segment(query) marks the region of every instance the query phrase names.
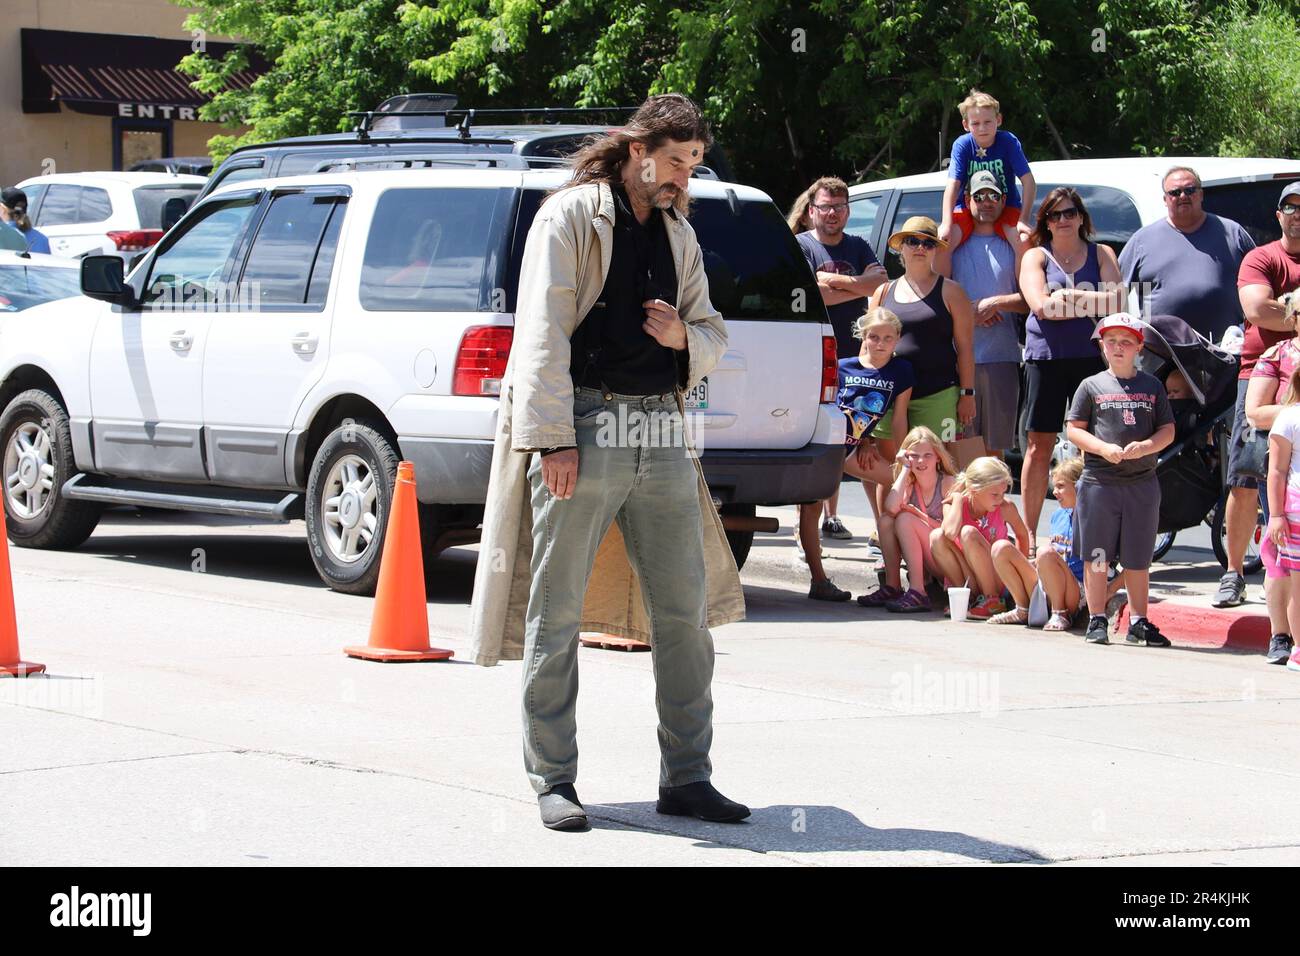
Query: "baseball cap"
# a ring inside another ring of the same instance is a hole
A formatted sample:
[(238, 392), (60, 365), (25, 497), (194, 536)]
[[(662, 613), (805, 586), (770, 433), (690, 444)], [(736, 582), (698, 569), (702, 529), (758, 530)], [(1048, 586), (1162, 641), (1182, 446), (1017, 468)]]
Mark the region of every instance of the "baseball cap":
[(11, 210), (17, 213), (25, 213), (27, 208), (28, 202), (27, 196), (23, 191), (16, 188), (11, 187), (0, 190), (0, 201)]
[(974, 173), (970, 178), (968, 192), (973, 196), (979, 191), (991, 189), (1001, 195), (1005, 194), (995, 175), (987, 170), (981, 170)]
[(1144, 323), (1129, 313), (1120, 312), (1103, 318), (1097, 325), (1093, 337), (1099, 340), (1107, 330), (1118, 328), (1126, 330), (1135, 335), (1140, 343), (1144, 343)]
[(1284, 204), (1288, 197), (1295, 197), (1300, 198), (1300, 181), (1296, 181), (1290, 183), (1284, 187), (1280, 196), (1277, 204), (1279, 208)]

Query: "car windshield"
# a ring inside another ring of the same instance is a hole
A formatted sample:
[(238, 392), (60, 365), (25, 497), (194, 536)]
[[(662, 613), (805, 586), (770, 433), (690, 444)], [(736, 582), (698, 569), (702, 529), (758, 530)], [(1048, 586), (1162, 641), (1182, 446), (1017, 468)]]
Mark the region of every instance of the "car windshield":
[[(826, 322), (826, 314), (810, 268), (782, 215), (771, 202), (716, 198), (694, 199), (689, 219), (700, 242), (712, 305), (727, 319)], [(525, 237), (544, 195), (541, 190), (527, 190), (521, 202), (512, 266), (515, 274), (511, 286), (512, 298)]]
[(141, 229), (161, 229), (164, 209), (168, 199), (181, 198), (191, 205), (201, 189), (200, 183), (191, 185), (170, 185), (158, 187), (139, 187), (132, 191), (139, 217)]
[(68, 268), (54, 268), (35, 265), (0, 265), (0, 312), (18, 312), (47, 302), (79, 295), (80, 291), (79, 270)]

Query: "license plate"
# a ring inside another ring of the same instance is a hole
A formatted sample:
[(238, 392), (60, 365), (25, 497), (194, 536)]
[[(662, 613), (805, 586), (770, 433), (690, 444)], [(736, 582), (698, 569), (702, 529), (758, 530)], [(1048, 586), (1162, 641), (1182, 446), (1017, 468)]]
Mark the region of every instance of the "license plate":
[(708, 409), (708, 381), (706, 377), (697, 384), (686, 393), (684, 399), (684, 404), (687, 409)]

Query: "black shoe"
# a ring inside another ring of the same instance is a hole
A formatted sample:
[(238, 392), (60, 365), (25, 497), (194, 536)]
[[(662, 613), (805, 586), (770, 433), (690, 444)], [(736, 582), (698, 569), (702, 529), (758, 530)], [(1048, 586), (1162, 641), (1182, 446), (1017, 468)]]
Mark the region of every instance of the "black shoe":
[(1130, 623), (1125, 642), (1129, 644), (1142, 645), (1149, 647), (1171, 647), (1171, 642), (1159, 632), (1158, 628), (1148, 620), (1144, 618)]
[(711, 822), (735, 823), (749, 817), (751, 812), (749, 808), (726, 798), (717, 791), (708, 780), (677, 787), (660, 787), (656, 811), (661, 814), (679, 816), (688, 816)]
[(1243, 604), (1245, 600), (1246, 583), (1244, 577), (1230, 570), (1221, 577), (1218, 590), (1215, 596), (1212, 606), (1216, 608), (1234, 607)]
[(1294, 642), (1290, 636), (1285, 634), (1275, 634), (1271, 639), (1266, 659), (1271, 664), (1285, 665), (1289, 658), (1294, 647)]
[(1085, 642), (1096, 644), (1109, 644), (1108, 633), (1108, 622), (1104, 616), (1094, 616), (1089, 619), (1088, 626), (1085, 637)]
[(562, 831), (584, 831), (589, 829), (589, 822), (584, 809), (578, 798), (574, 785), (570, 783), (556, 785), (545, 793), (539, 795), (538, 800), (541, 817), (544, 826), (550, 829)]

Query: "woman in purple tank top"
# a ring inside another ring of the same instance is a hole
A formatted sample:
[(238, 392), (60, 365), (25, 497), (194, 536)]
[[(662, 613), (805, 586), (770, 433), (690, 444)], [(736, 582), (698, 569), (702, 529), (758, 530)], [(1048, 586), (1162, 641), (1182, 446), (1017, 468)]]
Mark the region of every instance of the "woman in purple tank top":
[(1027, 527), (1035, 530), (1046, 494), (1052, 451), (1064, 421), (1065, 410), (1082, 380), (1106, 367), (1091, 337), (1098, 319), (1123, 309), (1123, 297), (1118, 260), (1112, 248), (1092, 241), (1092, 222), (1077, 190), (1062, 186), (1045, 195), (1037, 214), (1036, 226), (1021, 265), (1020, 287), (1031, 311), (1026, 324), (1025, 357), (1027, 444), (1020, 476)]

